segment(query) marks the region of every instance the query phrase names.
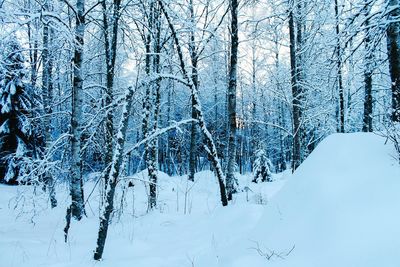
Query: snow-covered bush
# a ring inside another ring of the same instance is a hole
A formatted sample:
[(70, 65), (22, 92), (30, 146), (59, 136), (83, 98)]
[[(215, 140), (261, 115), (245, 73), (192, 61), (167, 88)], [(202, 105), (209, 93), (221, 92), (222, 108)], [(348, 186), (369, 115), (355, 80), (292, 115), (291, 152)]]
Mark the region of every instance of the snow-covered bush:
[(263, 148), (259, 148), (256, 152), (256, 157), (253, 166), (253, 178), (252, 182), (258, 183), (259, 182), (266, 182), (264, 181), (270, 182), (272, 181), (272, 177), (270, 169), (271, 163), (269, 159), (268, 159), (265, 151)]
[(267, 196), (261, 192), (257, 192), (259, 193), (254, 194), (253, 199), (254, 199), (254, 203), (258, 204), (259, 205), (266, 205), (268, 201), (268, 200)]
[(393, 123), (388, 127), (387, 132), (387, 136), (386, 136), (393, 144), (395, 148), (396, 152), (395, 158), (396, 157), (399, 164), (400, 164), (400, 123)]

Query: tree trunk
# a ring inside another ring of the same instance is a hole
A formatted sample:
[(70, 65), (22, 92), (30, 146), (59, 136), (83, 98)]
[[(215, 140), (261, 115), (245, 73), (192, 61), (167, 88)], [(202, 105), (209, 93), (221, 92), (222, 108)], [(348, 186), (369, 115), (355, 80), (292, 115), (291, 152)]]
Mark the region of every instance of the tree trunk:
[[(113, 11), (111, 21), (112, 29), (109, 28), (109, 19), (107, 16), (107, 9), (106, 0), (104, 0), (101, 2), (103, 10), (103, 17), (104, 39), (105, 50), (106, 68), (106, 80), (105, 101), (105, 106), (110, 106), (113, 101), (113, 91), (115, 71), (116, 54), (117, 50), (118, 31), (120, 14), (120, 10), (121, 0), (114, 0), (113, 5)], [(114, 127), (114, 122), (113, 113), (110, 107), (107, 111), (105, 123), (105, 142), (106, 144), (104, 152), (104, 162), (107, 167), (103, 173), (103, 177), (106, 185), (108, 177), (109, 168), (112, 158), (113, 145)]]
[(250, 167), (250, 171), (253, 171), (253, 165), (255, 158), (255, 153), (258, 148), (259, 148), (260, 141), (261, 135), (260, 137), (260, 132), (258, 130), (258, 122), (256, 122), (257, 118), (257, 91), (256, 76), (257, 72), (256, 63), (256, 44), (253, 40), (252, 45), (252, 89), (253, 97), (252, 95), (251, 113), (251, 117), (252, 123), (250, 124), (251, 128), (250, 133), (250, 142), (249, 153)]
[[(146, 54), (146, 74), (149, 80), (159, 75), (160, 67), (161, 38), (160, 11), (156, 1), (151, 1), (149, 6), (148, 19), (148, 32), (145, 38)], [(146, 95), (144, 103), (145, 115), (143, 121), (143, 134), (144, 138), (147, 138), (151, 132), (157, 130), (160, 110), (160, 103), (161, 99), (160, 92), (160, 85), (161, 79), (159, 77), (154, 81), (149, 81), (146, 88)], [(157, 206), (157, 191), (158, 161), (158, 140), (155, 139), (147, 144), (145, 153), (146, 165), (150, 182), (149, 187), (149, 196), (148, 205), (149, 211)], [(153, 125), (151, 122), (151, 115), (152, 107), (154, 107), (153, 112)]]
[(335, 27), (336, 33), (336, 42), (337, 40), (336, 46), (337, 68), (337, 76), (339, 95), (339, 123), (338, 132), (343, 133), (344, 133), (345, 129), (344, 123), (345, 121), (344, 95), (343, 80), (342, 76), (341, 61), (341, 49), (339, 35), (340, 37), (339, 18), (339, 11), (338, 0), (335, 0), (335, 15), (336, 23)]
[[(52, 127), (51, 129), (52, 124), (51, 120), (52, 112), (52, 102), (53, 86), (52, 75), (53, 59), (49, 52), (50, 50), (51, 30), (49, 27), (49, 22), (45, 20), (43, 27), (43, 41), (42, 64), (42, 82), (43, 102), (45, 114), (44, 118), (45, 134), (44, 138), (45, 146), (45, 153), (47, 153), (52, 141)], [(52, 174), (46, 169), (44, 175), (44, 183), (46, 191), (48, 191), (52, 208), (57, 207), (57, 202), (55, 194), (54, 181)], [(48, 2), (45, 2), (44, 6), (44, 10), (48, 12), (50, 11)]]
[(388, 0), (389, 9), (393, 9), (389, 15), (389, 23), (388, 27), (386, 31), (387, 35), (387, 47), (389, 63), (389, 67), (391, 80), (392, 102), (392, 112), (391, 116), (393, 122), (400, 122), (400, 22), (396, 21), (394, 22), (400, 15), (399, 4), (399, 0)]
[[(172, 176), (176, 173), (174, 167), (174, 161), (172, 160), (173, 154), (173, 149), (171, 148), (175, 148), (175, 143), (176, 139), (171, 132), (168, 132), (167, 141), (166, 157), (167, 165), (167, 170), (168, 175)], [(174, 112), (174, 103), (175, 105), (174, 99), (175, 99), (173, 94), (174, 90), (174, 82), (173, 80), (169, 80), (168, 92), (167, 117), (167, 123), (168, 123), (172, 120)], [(173, 73), (173, 68), (172, 64), (169, 64), (169, 68), (171, 76)]]
[[(373, 132), (372, 120), (373, 104), (372, 90), (373, 60), (373, 51), (372, 42), (369, 29), (369, 19), (366, 19), (365, 24), (365, 41), (364, 39), (365, 45), (365, 60), (364, 65), (365, 63), (364, 76), (364, 85), (365, 93), (364, 104), (363, 123), (362, 132)], [(369, 9), (365, 15), (365, 16), (369, 16)]]
[[(29, 22), (27, 24), (27, 31), (29, 48), (30, 68), (30, 80), (32, 88), (36, 88), (37, 75), (38, 55), (38, 44), (36, 31), (32, 33), (32, 24), (35, 25), (35, 23)], [(30, 9), (32, 8), (30, 0), (28, 0), (26, 4), (26, 9)], [(34, 29), (36, 30), (36, 26)]]
[(99, 230), (98, 234), (96, 250), (95, 249), (94, 258), (95, 260), (99, 260), (102, 258), (109, 225), (110, 221), (110, 217), (114, 207), (113, 203), (114, 199), (115, 189), (118, 181), (119, 173), (120, 173), (124, 155), (123, 151), (125, 143), (127, 129), (133, 94), (134, 90), (131, 86), (127, 91), (125, 97), (125, 101), (122, 112), (120, 123), (118, 129), (117, 138), (110, 169), (109, 176), (107, 180), (105, 195), (105, 200), (104, 207), (101, 213)]
[[(197, 69), (198, 65), (198, 58), (197, 49), (195, 41), (195, 35), (193, 27), (195, 27), (195, 20), (194, 15), (193, 0), (190, 0), (189, 5), (190, 18), (192, 25), (190, 30), (189, 51), (192, 65), (191, 70), (191, 76), (193, 83), (198, 91), (198, 73)], [(194, 181), (194, 177), (196, 170), (196, 164), (197, 148), (196, 144), (197, 130), (197, 124), (195, 120), (191, 124), (190, 144), (189, 159), (189, 174), (188, 178), (190, 181)], [(192, 118), (195, 119), (196, 112), (194, 106), (194, 101), (193, 96), (191, 100), (192, 108)]]
[[(293, 137), (292, 160), (292, 170), (293, 172), (297, 169), (301, 162), (301, 133), (300, 129), (301, 123), (301, 88), (298, 81), (300, 77), (299, 76), (298, 62), (297, 57), (298, 49), (296, 49), (296, 42), (294, 16), (293, 11), (290, 11), (289, 16), (289, 25), (290, 47), (291, 78), (292, 94), (292, 108), (293, 130)], [(299, 36), (296, 37), (299, 38)]]
[(83, 75), (82, 70), (85, 24), (85, 19), (84, 15), (85, 11), (85, 0), (77, 0), (76, 8), (77, 12), (76, 18), (75, 35), (74, 66), (73, 80), (72, 101), (71, 124), (71, 130), (72, 134), (71, 143), (71, 149), (72, 159), (71, 174), (70, 191), (72, 203), (71, 202), (70, 212), (75, 219), (80, 220), (84, 212), (84, 205), (82, 181), (81, 137), (81, 129), (82, 127), (81, 122), (83, 114)]
[(230, 0), (231, 18), (231, 47), (230, 64), (229, 73), (228, 96), (228, 123), (229, 127), (228, 148), (228, 158), (226, 184), (227, 194), (228, 200), (232, 200), (232, 194), (237, 192), (236, 185), (237, 187), (237, 181), (234, 174), (235, 170), (236, 160), (236, 101), (237, 73), (238, 51), (238, 0)]
[[(157, 193), (158, 159), (158, 138), (154, 138), (149, 144), (148, 159), (148, 171), (150, 184), (149, 185), (149, 209), (155, 208), (157, 204)], [(161, 51), (160, 40), (160, 27), (159, 16), (158, 11), (155, 12), (157, 19), (155, 22), (156, 24), (156, 36), (154, 41), (154, 45), (153, 70), (154, 75), (158, 75), (160, 71), (160, 55)], [(160, 92), (161, 82), (161, 78), (157, 78), (153, 86), (154, 111), (153, 124), (153, 132), (157, 131), (160, 112), (161, 98)]]

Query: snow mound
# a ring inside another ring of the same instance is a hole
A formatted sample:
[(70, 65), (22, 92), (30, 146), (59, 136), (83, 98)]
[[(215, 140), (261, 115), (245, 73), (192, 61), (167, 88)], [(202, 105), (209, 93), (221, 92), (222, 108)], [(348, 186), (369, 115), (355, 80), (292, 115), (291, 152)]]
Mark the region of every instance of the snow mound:
[(400, 266), (400, 169), (392, 157), (394, 152), (391, 145), (385, 145), (385, 139), (373, 134), (356, 133), (352, 134), (334, 134), (322, 141), (315, 150), (298, 169), (280, 192), (271, 200), (258, 224), (253, 231), (253, 238), (258, 244), (259, 251), (265, 260), (270, 255), (268, 266), (325, 267), (344, 266), (353, 267)]

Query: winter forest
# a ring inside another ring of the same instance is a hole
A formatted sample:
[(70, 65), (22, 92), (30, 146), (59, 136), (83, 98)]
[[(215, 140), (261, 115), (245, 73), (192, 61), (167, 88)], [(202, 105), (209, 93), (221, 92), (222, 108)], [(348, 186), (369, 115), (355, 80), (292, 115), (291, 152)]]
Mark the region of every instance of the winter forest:
[(0, 266), (168, 266), (172, 267), (247, 266), (330, 266), (399, 267), (400, 228), (400, 125), (400, 0), (0, 0)]

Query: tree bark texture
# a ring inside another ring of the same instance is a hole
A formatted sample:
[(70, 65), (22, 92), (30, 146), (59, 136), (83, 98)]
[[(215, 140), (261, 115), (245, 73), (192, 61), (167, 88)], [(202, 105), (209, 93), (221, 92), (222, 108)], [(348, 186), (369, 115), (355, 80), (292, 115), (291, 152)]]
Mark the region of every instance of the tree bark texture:
[(238, 50), (239, 41), (238, 40), (238, 0), (231, 0), (230, 4), (231, 12), (231, 45), (230, 62), (229, 73), (228, 96), (228, 123), (229, 127), (228, 144), (228, 158), (226, 184), (227, 194), (228, 200), (232, 200), (232, 196), (237, 190), (237, 181), (234, 174), (235, 170), (236, 160), (236, 114), (236, 101), (237, 79)]

